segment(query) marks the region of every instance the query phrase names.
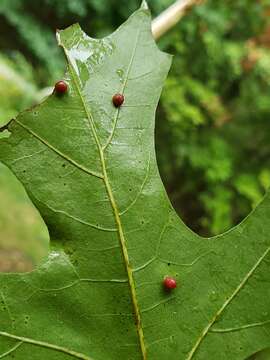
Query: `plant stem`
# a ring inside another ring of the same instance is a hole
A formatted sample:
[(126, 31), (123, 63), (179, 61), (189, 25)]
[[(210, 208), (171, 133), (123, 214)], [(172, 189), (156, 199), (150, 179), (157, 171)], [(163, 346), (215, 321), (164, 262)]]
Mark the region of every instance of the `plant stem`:
[(185, 14), (189, 9), (191, 7), (202, 2), (202, 0), (178, 0), (172, 5), (163, 12), (155, 19), (153, 20), (152, 25), (152, 31), (153, 35), (156, 40), (158, 39), (165, 33), (175, 25), (179, 22), (179, 21)]

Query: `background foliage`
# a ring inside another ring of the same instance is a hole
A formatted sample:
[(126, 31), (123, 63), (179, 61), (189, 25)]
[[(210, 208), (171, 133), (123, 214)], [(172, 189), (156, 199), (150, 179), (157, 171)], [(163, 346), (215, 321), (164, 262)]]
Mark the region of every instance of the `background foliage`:
[[(216, 234), (225, 231), (238, 222), (259, 202), (270, 183), (270, 19), (270, 8), (268, 0), (229, 0), (224, 2), (210, 0), (195, 8), (169, 33), (158, 42), (161, 48), (175, 55), (172, 69), (167, 80), (158, 111), (156, 136), (158, 160), (161, 174), (173, 203), (180, 215), (191, 228), (205, 236)], [(117, 1), (113, 0), (39, 0), (35, 1), (21, 0), (0, 0), (0, 124), (5, 122), (19, 111), (39, 101), (51, 91), (50, 87), (62, 76), (64, 69), (63, 56), (55, 41), (55, 28), (64, 28), (75, 22), (79, 22), (84, 30), (92, 36), (101, 37), (115, 29), (140, 4), (140, 0)], [(28, 203), (21, 187), (2, 165), (0, 173), (0, 247), (5, 250), (11, 246), (24, 247), (24, 237), (37, 244), (36, 238), (41, 239), (36, 246), (37, 250), (26, 253), (35, 264), (46, 251), (48, 238), (45, 229), (41, 228), (39, 216)], [(171, 4), (172, 0), (148, 0), (154, 16)]]

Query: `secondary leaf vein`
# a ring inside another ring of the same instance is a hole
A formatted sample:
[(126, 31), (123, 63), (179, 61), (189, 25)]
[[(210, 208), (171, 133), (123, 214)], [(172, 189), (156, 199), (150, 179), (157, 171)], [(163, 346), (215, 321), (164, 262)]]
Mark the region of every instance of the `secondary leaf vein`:
[(0, 355), (0, 359), (1, 359), (9, 355), (17, 350), (23, 343), (21, 340), (20, 342), (19, 342), (9, 350), (6, 352)]
[(17, 119), (15, 119), (13, 120), (28, 132), (45, 145), (50, 149), (56, 153), (64, 159), (83, 171), (88, 174), (96, 177), (101, 179), (104, 177), (100, 173), (90, 170), (82, 165), (81, 165), (59, 150), (52, 145), (46, 140), (44, 139), (36, 133), (31, 129)]
[(209, 323), (203, 330), (201, 334), (195, 343), (187, 357), (186, 360), (191, 360), (194, 356), (202, 342), (216, 321), (227, 307), (241, 290), (245, 285), (249, 279), (254, 273), (258, 267), (262, 262), (268, 254), (270, 251), (270, 247), (268, 247), (262, 255), (251, 269), (247, 274), (242, 280), (241, 282), (233, 292), (231, 295), (223, 304), (213, 317)]
[(1, 336), (13, 339), (18, 340), (23, 343), (26, 343), (45, 348), (53, 350), (64, 353), (78, 359), (85, 360), (95, 360), (86, 355), (60, 346), (45, 342), (32, 339), (33, 338), (28, 338), (19, 336), (5, 332), (0, 331), (0, 336)]

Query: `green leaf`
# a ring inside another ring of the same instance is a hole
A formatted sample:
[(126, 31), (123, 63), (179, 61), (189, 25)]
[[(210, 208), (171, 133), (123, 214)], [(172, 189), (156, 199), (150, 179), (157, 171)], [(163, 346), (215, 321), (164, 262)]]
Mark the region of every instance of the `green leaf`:
[[(158, 50), (151, 34), (151, 18), (144, 4), (130, 19), (109, 37), (99, 40), (91, 39), (76, 25), (58, 33), (58, 40), (67, 57), (68, 69), (65, 79), (70, 87), (68, 93), (61, 97), (54, 94), (38, 106), (21, 114), (8, 125), (9, 137), (0, 141), (0, 158), (19, 178), (47, 224), (51, 240), (51, 251), (46, 261), (34, 272), (22, 274), (0, 274), (0, 349), (3, 358), (21, 360), (62, 360), (72, 358), (93, 360), (146, 359), (152, 360), (177, 359), (242, 359), (270, 345), (269, 260), (270, 248), (269, 195), (244, 222), (224, 235), (209, 239), (199, 237), (184, 225), (173, 210), (159, 176), (154, 150), (154, 117), (163, 82), (170, 66), (170, 57)], [(165, 275), (175, 276), (179, 286), (169, 294), (161, 287)], [(123, 92), (126, 100), (121, 108), (115, 109), (111, 103), (112, 94)]]

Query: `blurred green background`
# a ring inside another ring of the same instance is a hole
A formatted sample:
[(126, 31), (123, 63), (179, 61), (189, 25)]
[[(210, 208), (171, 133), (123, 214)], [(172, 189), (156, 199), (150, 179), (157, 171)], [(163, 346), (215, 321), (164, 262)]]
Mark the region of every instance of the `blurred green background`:
[[(174, 62), (164, 88), (157, 114), (156, 127), (156, 146), (160, 172), (174, 207), (188, 226), (201, 235), (208, 236), (223, 232), (241, 221), (261, 199), (270, 183), (270, 0), (209, 0), (202, 5), (192, 9), (176, 27), (159, 40), (159, 46), (164, 50), (174, 54)], [(0, 0), (0, 125), (4, 124), (22, 110), (38, 102), (49, 92), (54, 83), (62, 77), (65, 66), (63, 55), (55, 40), (55, 29), (66, 27), (75, 22), (79, 22), (84, 30), (93, 37), (101, 37), (109, 33), (124, 21), (140, 4), (140, 0)], [(29, 271), (48, 253), (48, 233), (38, 213), (28, 199), (22, 187), (9, 170), (0, 164), (0, 271)], [(173, 0), (148, 0), (154, 17), (171, 4)], [(256, 355), (256, 359), (270, 359), (270, 354)]]
[[(202, 5), (193, 8), (177, 26), (159, 40), (159, 46), (174, 55), (174, 62), (164, 88), (157, 114), (156, 127), (156, 148), (161, 175), (174, 206), (184, 221), (195, 231), (205, 236), (214, 235), (225, 231), (243, 219), (261, 199), (270, 183), (270, 0), (226, 0), (209, 0)], [(75, 22), (79, 22), (84, 30), (92, 36), (100, 37), (109, 33), (125, 20), (140, 4), (140, 0), (34, 0), (0, 0), (0, 124), (4, 124), (20, 111), (40, 101), (58, 79), (63, 75), (65, 64), (62, 52), (57, 46), (55, 35), (56, 28), (64, 28)], [(37, 212), (30, 203), (18, 181), (4, 166), (0, 164), (0, 268), (5, 271), (12, 270), (21, 271), (30, 269), (48, 252), (48, 233)], [(154, 17), (171, 4), (173, 0), (148, 0)]]

